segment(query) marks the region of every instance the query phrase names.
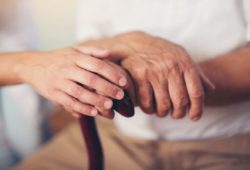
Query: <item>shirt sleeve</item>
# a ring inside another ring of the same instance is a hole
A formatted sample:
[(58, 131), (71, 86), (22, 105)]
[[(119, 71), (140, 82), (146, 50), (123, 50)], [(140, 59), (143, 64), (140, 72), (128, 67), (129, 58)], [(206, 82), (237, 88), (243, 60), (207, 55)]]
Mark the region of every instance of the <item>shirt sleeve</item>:
[(108, 0), (103, 1), (95, 0), (78, 0), (78, 4), (76, 16), (76, 37), (78, 41), (84, 41), (90, 39), (96, 39), (105, 37), (109, 35), (111, 31), (111, 28), (112, 24), (110, 20), (110, 11), (108, 5)]
[(244, 0), (243, 3), (244, 12), (246, 24), (247, 30), (247, 40), (250, 41), (250, 1), (248, 0)]

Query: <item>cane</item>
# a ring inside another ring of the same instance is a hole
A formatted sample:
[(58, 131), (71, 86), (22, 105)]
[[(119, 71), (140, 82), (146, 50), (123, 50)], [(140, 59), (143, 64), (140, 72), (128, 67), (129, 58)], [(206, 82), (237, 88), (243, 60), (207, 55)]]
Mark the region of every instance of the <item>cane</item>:
[[(89, 164), (88, 166), (89, 170), (103, 170), (104, 166), (104, 159), (102, 147), (96, 126), (95, 119), (92, 117), (81, 115), (79, 121), (82, 133), (87, 151), (88, 156)], [(115, 110), (122, 115), (126, 117), (132, 117), (134, 114), (134, 107), (132, 102), (127, 91), (123, 91), (125, 92), (125, 96), (123, 100), (114, 100), (113, 103), (114, 101), (113, 109)]]

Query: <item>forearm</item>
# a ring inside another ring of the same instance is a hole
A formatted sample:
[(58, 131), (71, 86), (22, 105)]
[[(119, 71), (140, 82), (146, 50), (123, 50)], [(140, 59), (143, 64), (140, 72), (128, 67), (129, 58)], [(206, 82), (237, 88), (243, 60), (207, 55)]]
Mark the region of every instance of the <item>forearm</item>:
[(25, 62), (28, 58), (36, 56), (34, 52), (19, 52), (17, 53), (4, 53), (0, 54), (0, 86), (9, 85), (13, 85), (17, 84), (24, 83), (23, 81), (20, 77), (18, 71), (18, 67), (20, 64), (21, 63)]
[(216, 88), (214, 92), (207, 95), (206, 98), (206, 105), (220, 105), (233, 103), (250, 99), (250, 46), (246, 47), (238, 50), (203, 62), (199, 64), (201, 68), (207, 77), (215, 84)]

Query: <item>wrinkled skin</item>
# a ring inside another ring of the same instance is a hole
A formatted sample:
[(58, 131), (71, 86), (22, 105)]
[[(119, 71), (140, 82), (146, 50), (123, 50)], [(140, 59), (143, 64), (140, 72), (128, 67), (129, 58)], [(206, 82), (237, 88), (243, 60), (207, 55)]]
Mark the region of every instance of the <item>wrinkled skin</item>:
[[(203, 105), (204, 95), (206, 91), (210, 91), (214, 89), (213, 85), (200, 70), (198, 66), (193, 61), (184, 48), (169, 41), (140, 32), (131, 32), (112, 37), (114, 38), (99, 40), (95, 40), (84, 43), (110, 49), (112, 53), (112, 57), (111, 60), (121, 65), (130, 75), (133, 80), (136, 91), (136, 100), (141, 108), (147, 113), (155, 113), (161, 117), (171, 113), (172, 117), (177, 118), (183, 118), (187, 112), (190, 118), (195, 121), (201, 117), (203, 110)], [(76, 47), (81, 51), (81, 44)]]

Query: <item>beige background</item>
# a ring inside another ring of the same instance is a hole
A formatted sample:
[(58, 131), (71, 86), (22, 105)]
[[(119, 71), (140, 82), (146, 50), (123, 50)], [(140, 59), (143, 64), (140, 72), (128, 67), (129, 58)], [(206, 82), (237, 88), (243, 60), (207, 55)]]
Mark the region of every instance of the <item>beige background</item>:
[(70, 45), (75, 42), (75, 14), (76, 0), (32, 0), (32, 7), (37, 30), (38, 30), (39, 46), (40, 50), (47, 50), (64, 47), (65, 46)]

